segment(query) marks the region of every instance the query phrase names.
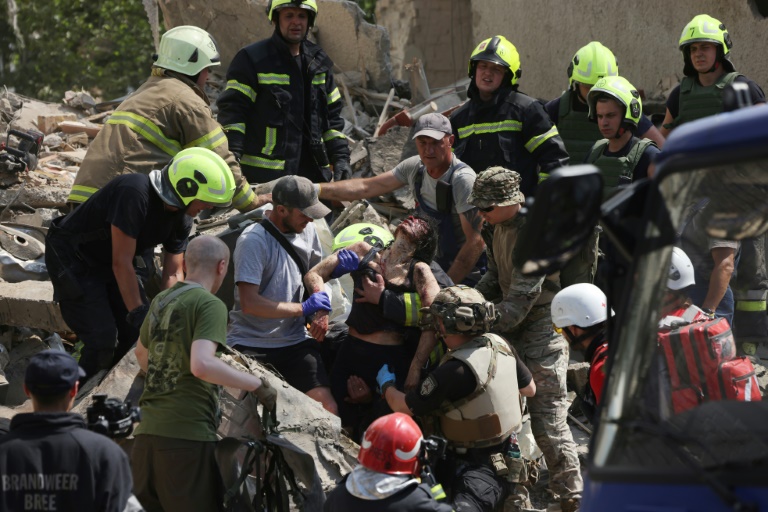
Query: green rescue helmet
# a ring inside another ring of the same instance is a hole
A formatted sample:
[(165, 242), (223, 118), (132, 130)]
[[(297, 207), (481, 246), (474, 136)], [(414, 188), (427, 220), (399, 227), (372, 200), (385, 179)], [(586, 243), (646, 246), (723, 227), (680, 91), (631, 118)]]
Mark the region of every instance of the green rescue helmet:
[(270, 0), (267, 6), (267, 13), (268, 19), (272, 22), (277, 23), (277, 19), (274, 15), (280, 10), (284, 8), (291, 7), (303, 9), (309, 11), (309, 30), (313, 27), (316, 16), (318, 12), (318, 9), (316, 0)]
[(606, 96), (619, 102), (624, 108), (624, 114), (623, 125), (626, 125), (633, 130), (637, 128), (642, 112), (642, 104), (639, 93), (635, 87), (625, 78), (618, 76), (613, 76), (600, 79), (592, 88), (588, 94), (587, 100), (589, 108), (589, 120), (597, 122), (596, 105), (599, 99)]
[(382, 227), (371, 223), (357, 223), (349, 226), (340, 231), (333, 240), (332, 251), (336, 251), (340, 249), (345, 248), (354, 243), (363, 241), (368, 243), (369, 245), (383, 249), (387, 247), (393, 242), (394, 238), (388, 229)]
[(153, 187), (164, 202), (171, 206), (183, 209), (196, 199), (215, 206), (230, 206), (236, 187), (234, 177), (229, 167), (221, 157), (212, 151), (204, 148), (194, 147), (181, 150), (163, 170), (155, 170), (150, 173), (150, 179)]
[(618, 76), (618, 64), (613, 52), (598, 41), (592, 41), (578, 50), (573, 57), (568, 67), (567, 71), (569, 79), (569, 86), (571, 86), (576, 82), (586, 85), (593, 85), (600, 79), (607, 76)]
[(220, 65), (220, 56), (216, 42), (210, 34), (201, 28), (193, 26), (179, 26), (172, 29), (163, 34), (160, 43), (158, 53), (153, 56), (155, 60), (154, 66), (178, 72), (190, 76), (195, 76), (207, 68)]
[[(697, 72), (693, 66), (690, 57), (690, 45), (696, 42), (709, 42), (715, 44), (718, 49), (718, 53), (717, 62), (722, 63), (727, 72), (731, 72), (736, 71), (730, 59), (730, 51), (733, 45), (731, 38), (724, 24), (718, 20), (706, 14), (701, 14), (696, 16), (685, 26), (680, 37), (679, 44), (679, 48), (682, 52), (684, 57), (684, 74), (687, 76), (696, 76)], [(717, 67), (716, 63), (710, 71), (714, 71)]]
[(521, 67), (519, 55), (515, 46), (503, 36), (498, 35), (483, 41), (475, 48), (470, 57), (468, 67), (468, 74), (469, 78), (474, 80), (477, 64), (480, 61), (488, 61), (503, 66), (509, 70), (510, 82), (513, 86), (518, 84), (521, 74)]

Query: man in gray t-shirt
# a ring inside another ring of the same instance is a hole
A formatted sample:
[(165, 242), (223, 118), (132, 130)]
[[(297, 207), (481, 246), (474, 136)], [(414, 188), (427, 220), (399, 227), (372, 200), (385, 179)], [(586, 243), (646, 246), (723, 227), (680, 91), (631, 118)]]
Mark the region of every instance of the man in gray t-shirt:
[[(331, 311), (330, 298), (323, 290), (306, 297), (302, 274), (322, 260), (320, 242), (312, 221), (323, 218), (330, 210), (319, 202), (314, 186), (308, 179), (297, 176), (286, 176), (276, 182), (272, 193), (274, 209), (265, 213), (265, 220), (247, 228), (238, 239), (234, 253), (235, 281), (235, 303), (230, 315), (230, 324), (227, 337), (228, 344), (247, 354), (256, 356), (261, 363), (271, 364), (283, 375), (289, 384), (321, 403), (326, 410), (338, 415), (336, 403), (331, 395), (328, 377), (322, 361), (319, 344), (315, 338), (324, 333), (311, 332), (306, 329), (306, 318), (321, 310)], [(295, 260), (282, 244), (290, 244), (299, 261)]]
[(433, 113), (421, 117), (417, 122), (414, 137), (419, 155), (403, 161), (393, 170), (374, 177), (318, 185), (320, 198), (331, 200), (352, 200), (379, 196), (393, 191), (407, 185), (417, 200), (417, 210), (437, 221), (439, 236), (439, 246), (436, 260), (455, 283), (473, 284), (479, 280), (483, 264), (479, 261), (485, 247), (480, 232), (482, 221), (476, 208), (466, 202), (474, 184), (475, 172), (453, 155), (451, 149), (454, 138), (449, 120), (441, 114)]

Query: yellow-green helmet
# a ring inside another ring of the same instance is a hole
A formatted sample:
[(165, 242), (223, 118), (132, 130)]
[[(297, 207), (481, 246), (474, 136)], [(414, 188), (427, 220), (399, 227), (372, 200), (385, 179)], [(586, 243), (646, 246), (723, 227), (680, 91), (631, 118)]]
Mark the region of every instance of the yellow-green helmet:
[(598, 41), (592, 41), (577, 51), (573, 57), (568, 67), (567, 71), (569, 79), (569, 86), (576, 82), (587, 85), (593, 85), (601, 78), (608, 76), (618, 76), (618, 64), (613, 52)]
[(158, 52), (155, 56), (154, 66), (174, 71), (190, 76), (194, 76), (207, 68), (220, 65), (220, 55), (215, 41), (209, 33), (199, 27), (191, 26), (178, 26), (164, 33), (161, 39)]
[(164, 202), (175, 207), (184, 208), (196, 199), (218, 206), (230, 206), (236, 187), (234, 177), (229, 167), (221, 157), (212, 151), (204, 148), (194, 147), (181, 150), (162, 171), (155, 170), (150, 173), (150, 179), (153, 186)]
[(697, 73), (691, 62), (689, 46), (693, 43), (698, 42), (710, 42), (718, 46), (718, 60), (728, 72), (732, 72), (736, 70), (730, 60), (730, 50), (733, 45), (729, 34), (726, 29), (725, 25), (718, 20), (706, 14), (701, 14), (696, 16), (685, 26), (680, 37), (679, 44), (679, 48), (682, 52), (684, 57), (684, 74), (687, 76), (696, 76)]
[(501, 65), (509, 70), (511, 85), (517, 85), (521, 75), (521, 68), (519, 55), (515, 46), (503, 36), (498, 35), (483, 41), (475, 48), (470, 57), (468, 67), (468, 77), (474, 80), (478, 60), (479, 61), (486, 61)]
[(371, 223), (357, 223), (349, 226), (340, 231), (334, 239), (332, 249), (334, 252), (340, 249), (345, 248), (354, 243), (364, 241), (373, 246), (382, 249), (387, 247), (393, 242), (394, 238), (388, 229), (382, 227)]
[(309, 29), (313, 27), (318, 10), (317, 4), (316, 0), (269, 0), (267, 7), (267, 15), (269, 20), (276, 23), (277, 21), (274, 15), (283, 8), (292, 7), (304, 9), (309, 11)]
[(589, 108), (589, 119), (593, 121), (597, 120), (596, 107), (598, 99), (602, 96), (607, 96), (617, 101), (624, 106), (624, 123), (633, 129), (637, 127), (642, 113), (642, 104), (639, 93), (635, 87), (625, 78), (618, 76), (603, 77), (594, 85), (588, 94), (587, 101)]

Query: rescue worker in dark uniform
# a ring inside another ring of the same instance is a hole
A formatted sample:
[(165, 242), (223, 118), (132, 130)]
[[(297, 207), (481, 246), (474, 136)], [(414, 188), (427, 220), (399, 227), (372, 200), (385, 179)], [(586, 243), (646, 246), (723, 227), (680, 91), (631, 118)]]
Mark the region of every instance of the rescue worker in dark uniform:
[(639, 93), (632, 84), (623, 77), (613, 76), (599, 79), (588, 94), (589, 114), (590, 121), (596, 123), (604, 139), (595, 142), (585, 161), (598, 167), (603, 177), (603, 200), (609, 198), (621, 187), (648, 176), (648, 169), (655, 155), (660, 152), (653, 141), (636, 137), (635, 133), (642, 114), (642, 105)]
[[(545, 107), (550, 117), (557, 127), (573, 165), (584, 162), (595, 142), (602, 138), (600, 132), (588, 116), (587, 96), (590, 90), (601, 78), (619, 75), (618, 62), (611, 50), (595, 40), (576, 51), (567, 69), (569, 87), (561, 96), (548, 102)], [(641, 114), (637, 131), (639, 137), (653, 140), (659, 148), (663, 146), (664, 138), (648, 117)]]
[(96, 510), (110, 512), (141, 509), (132, 494), (132, 476), (127, 455), (118, 445), (104, 435), (89, 431), (82, 416), (70, 412), (79, 388), (78, 380), (84, 373), (72, 356), (59, 350), (47, 350), (37, 354), (30, 359), (24, 378), (24, 391), (31, 399), (34, 412), (17, 414), (11, 419), (10, 433), (0, 438), (0, 510), (9, 511), (34, 510)]
[(271, 37), (245, 47), (236, 54), (227, 72), (227, 85), (217, 102), (219, 110), (218, 118), (228, 137), (230, 150), (238, 157), (243, 173), (251, 183), (264, 183), (292, 174), (303, 176), (316, 183), (350, 178), (351, 174), (349, 145), (343, 132), (344, 122), (340, 115), (342, 107), (341, 95), (334, 81), (332, 61), (321, 47), (306, 39), (318, 13), (316, 0), (270, 0), (267, 9), (268, 18), (276, 29)]
[(475, 171), (454, 155), (451, 150), (454, 138), (449, 120), (440, 113), (431, 113), (420, 117), (415, 125), (413, 138), (416, 142), (418, 155), (403, 160), (391, 171), (367, 178), (350, 180), (342, 183), (320, 184), (319, 195), (320, 199), (347, 201), (380, 196), (406, 186), (410, 189), (417, 202), (416, 209), (418, 213), (429, 217), (437, 224), (439, 232), (439, 242), (436, 260), (454, 283), (472, 284), (478, 281), (485, 269), (484, 245), (480, 234), (481, 222), (477, 211), (467, 201), (475, 180)]
[(684, 77), (679, 86), (672, 90), (667, 101), (667, 109), (661, 132), (666, 137), (675, 127), (691, 121), (723, 112), (723, 91), (725, 86), (735, 82), (747, 84), (752, 104), (765, 103), (765, 96), (762, 90), (755, 82), (735, 71), (734, 65), (731, 61), (732, 40), (724, 24), (709, 15), (701, 14), (694, 17), (684, 28), (679, 41), (679, 48), (683, 55), (684, 63)]
[(544, 177), (551, 171), (569, 163), (569, 158), (557, 129), (549, 118), (541, 102), (518, 91), (518, 84), (521, 74), (520, 58), (514, 45), (501, 35), (481, 41), (469, 58), (468, 76), (471, 80), (468, 91), (470, 100), (452, 114), (451, 122), (455, 138), (453, 143), (455, 155), (479, 173), (489, 167), (497, 165), (516, 170), (522, 177), (522, 192), (527, 195), (533, 195), (540, 176)]
[(359, 464), (339, 482), (336, 488), (329, 493), (323, 508), (324, 512), (355, 512), (359, 511), (374, 512), (452, 512), (452, 507), (444, 502), (445, 494), (441, 485), (420, 481), (422, 445), (424, 440), (418, 426), (407, 414), (393, 413), (375, 420), (366, 431), (362, 439), (358, 458)]
[(600, 403), (606, 376), (606, 366), (608, 355), (608, 341), (606, 337), (607, 301), (605, 294), (596, 286), (588, 283), (580, 283), (565, 288), (556, 294), (552, 301), (552, 317), (553, 323), (569, 342), (571, 348), (584, 353), (584, 358), (590, 365), (585, 389), (579, 391), (581, 399), (581, 407), (587, 418), (594, 422), (597, 407)]
[[(434, 332), (428, 331), (421, 333), (419, 327), (405, 327), (409, 317), (419, 317), (419, 311), (412, 302), (406, 309), (401, 307), (400, 296), (408, 302), (411, 292), (417, 292), (423, 305), (428, 306), (440, 289), (428, 266), (437, 248), (437, 232), (427, 220), (419, 217), (408, 217), (397, 227), (393, 244), (382, 250), (365, 242), (358, 242), (327, 257), (305, 275), (305, 285), (312, 293), (322, 290), (325, 281), (350, 273), (355, 283), (354, 302), (346, 322), (350, 331), (339, 348), (331, 375), (331, 388), (339, 408), (342, 424), (357, 440), (371, 420), (369, 415), (371, 408), (377, 417), (392, 411), (375, 403), (361, 411), (354, 408), (351, 404), (363, 402), (366, 394), (375, 387), (376, 374), (382, 364), (390, 364), (400, 375), (399, 385), (411, 388), (419, 384), (421, 369), (435, 346)], [(319, 331), (324, 333), (328, 325), (328, 313), (318, 313), (312, 325), (320, 325)], [(383, 287), (365, 292), (362, 284), (365, 279), (381, 283)], [(418, 347), (406, 342), (414, 339), (418, 340)], [(358, 301), (365, 294), (366, 301)]]
[(194, 217), (203, 210), (231, 204), (235, 186), (233, 174), (224, 160), (212, 151), (195, 147), (180, 151), (163, 170), (156, 170), (148, 174), (127, 174), (116, 177), (67, 216), (54, 219), (46, 238), (46, 264), (53, 286), (55, 299), (67, 324), (84, 344), (80, 362), (88, 377), (115, 364), (138, 339), (139, 329), (148, 311), (148, 302), (134, 268), (135, 257), (162, 243), (165, 250), (162, 278), (163, 290), (183, 280), (182, 259)]
[(447, 458), (436, 467), (437, 479), (444, 485), (457, 512), (498, 510), (508, 496), (510, 485), (527, 480), (523, 460), (507, 454), (517, 449), (514, 442), (522, 420), (520, 396), (534, 396), (536, 388), (529, 371), (502, 337), (489, 332), (497, 316), (494, 305), (473, 289), (460, 285), (441, 290), (429, 308), (434, 328), (450, 349), (439, 365), (415, 390), (404, 393), (395, 387), (396, 376), (384, 365), (376, 378), (382, 394), (394, 411), (420, 417), (435, 417), (440, 433), (448, 442)]

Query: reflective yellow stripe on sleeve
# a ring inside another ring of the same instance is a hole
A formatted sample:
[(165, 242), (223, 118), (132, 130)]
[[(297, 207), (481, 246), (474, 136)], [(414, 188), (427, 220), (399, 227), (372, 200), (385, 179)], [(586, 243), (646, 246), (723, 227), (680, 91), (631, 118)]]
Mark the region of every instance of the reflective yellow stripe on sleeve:
[(256, 194), (254, 192), (249, 186), (245, 186), (233, 197), (232, 204), (233, 207), (239, 210), (247, 206), (252, 203), (254, 199)]
[(114, 125), (124, 125), (156, 146), (163, 151), (171, 156), (175, 156), (182, 148), (180, 143), (165, 136), (158, 126), (148, 119), (140, 115), (124, 111), (116, 111), (109, 119), (106, 123)]
[(227, 139), (222, 127), (218, 127), (207, 134), (185, 145), (184, 148), (195, 147), (199, 147), (212, 150), (228, 140)]
[(326, 73), (319, 73), (313, 77), (312, 82), (313, 85), (324, 85), (326, 80)]
[(740, 300), (736, 302), (735, 310), (739, 311), (752, 312), (765, 312), (767, 308), (767, 301), (758, 301)]
[(474, 135), (511, 131), (522, 131), (522, 122), (513, 120), (504, 120), (504, 121), (485, 123), (472, 124), (458, 129), (459, 138), (465, 138)]
[(272, 127), (267, 127), (265, 137), (265, 144), (261, 152), (267, 155), (271, 155), (275, 148), (277, 140), (277, 129)]
[(343, 133), (336, 130), (329, 130), (325, 132), (324, 132), (322, 136), (323, 141), (325, 142), (329, 142), (329, 141), (337, 138), (341, 138), (345, 139), (347, 138)]
[(234, 124), (224, 125), (223, 128), (224, 131), (236, 131), (241, 133), (245, 136), (245, 124), (243, 123), (236, 123)]
[(334, 89), (331, 93), (328, 98), (328, 102), (327, 102), (329, 105), (341, 99), (341, 95), (338, 89), (339, 88), (334, 88)]
[(290, 85), (290, 78), (288, 74), (262, 73), (258, 73), (257, 75), (259, 83), (263, 85)]
[(441, 484), (437, 483), (439, 484), (437, 484), (431, 488), (431, 494), (434, 500), (441, 500), (446, 498), (446, 494), (443, 489)]
[(235, 80), (229, 80), (225, 90), (234, 90), (239, 92), (243, 94), (247, 97), (253, 102), (255, 102), (257, 95), (256, 91), (252, 88), (246, 84), (241, 83)]
[(525, 144), (525, 148), (531, 153), (537, 149), (542, 144), (547, 140), (559, 134), (556, 126), (552, 126), (552, 128), (543, 134), (532, 138)]
[(253, 167), (259, 167), (274, 170), (283, 170), (285, 166), (285, 160), (269, 159), (251, 155), (243, 155), (243, 156), (240, 162), (241, 165), (247, 165)]
[(421, 307), (421, 300), (419, 294), (413, 292), (411, 293), (404, 293), (403, 297), (405, 309), (405, 320), (404, 325), (408, 327), (415, 327), (419, 325), (419, 311)]
[(68, 201), (73, 202), (82, 203), (89, 199), (92, 195), (98, 191), (98, 188), (84, 186), (82, 185), (73, 185), (72, 189), (68, 197)]

